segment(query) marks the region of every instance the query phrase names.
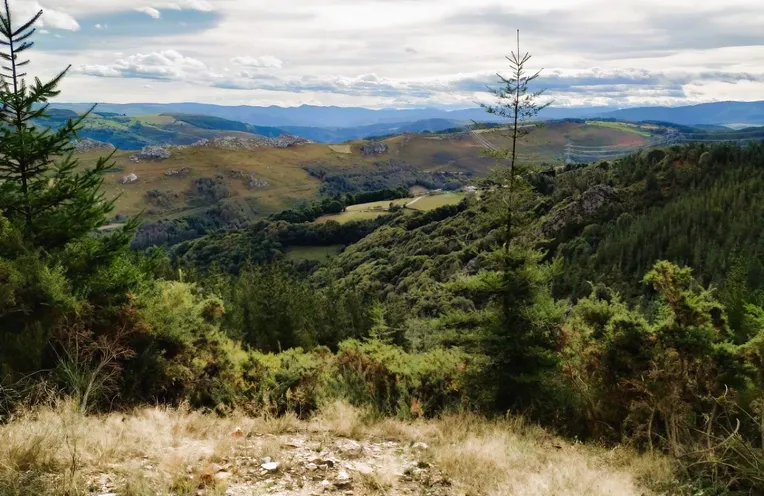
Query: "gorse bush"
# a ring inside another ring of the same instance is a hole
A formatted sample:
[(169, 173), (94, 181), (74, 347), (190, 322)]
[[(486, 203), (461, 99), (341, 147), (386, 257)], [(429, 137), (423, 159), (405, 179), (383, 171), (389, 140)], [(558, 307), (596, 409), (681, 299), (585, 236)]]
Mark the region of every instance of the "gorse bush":
[(476, 358), (459, 351), (439, 349), (421, 353), (407, 353), (400, 348), (377, 340), (362, 342), (353, 340), (343, 342), (335, 358), (335, 372), (330, 378), (326, 388), (330, 394), (360, 406), (370, 406), (379, 414), (409, 418), (423, 416), (433, 416), (446, 411), (465, 407), (466, 387), (472, 363)]

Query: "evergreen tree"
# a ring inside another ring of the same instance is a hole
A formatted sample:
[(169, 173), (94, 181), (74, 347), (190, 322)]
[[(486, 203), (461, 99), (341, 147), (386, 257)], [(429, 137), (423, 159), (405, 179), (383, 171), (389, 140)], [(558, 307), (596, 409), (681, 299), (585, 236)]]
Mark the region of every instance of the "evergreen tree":
[(31, 61), (18, 58), (33, 46), (31, 38), (35, 31), (34, 24), (42, 15), (42, 10), (18, 27), (14, 22), (7, 0), (5, 0), (5, 13), (0, 15), (0, 45), (5, 48), (0, 54), (5, 63), (0, 74), (0, 186), (0, 210), (22, 232), (25, 239), (44, 249), (61, 247), (69, 241), (92, 231), (106, 222), (106, 214), (112, 210), (113, 201), (106, 201), (99, 189), (103, 181), (102, 175), (110, 166), (110, 156), (99, 159), (93, 168), (81, 171), (78, 160), (73, 157), (73, 141), (88, 113), (67, 122), (56, 131), (39, 125), (45, 119), (50, 99), (59, 94), (58, 87), (69, 67), (46, 83), (35, 77), (33, 84), (27, 81), (27, 73), (23, 72)]
[(551, 103), (541, 104), (538, 99), (543, 95), (544, 90), (533, 92), (529, 86), (540, 76), (541, 70), (529, 76), (526, 67), (532, 56), (528, 53), (520, 54), (520, 33), (518, 29), (517, 34), (517, 51), (512, 51), (509, 57), (510, 73), (507, 77), (497, 73), (500, 87), (490, 90), (496, 98), (496, 105), (482, 105), (487, 112), (509, 120), (509, 135), (512, 145), (511, 149), (498, 149), (489, 151), (488, 155), (508, 164), (507, 168), (497, 170), (495, 182), (498, 186), (498, 197), (499, 207), (498, 212), (503, 230), (503, 246), (505, 254), (504, 270), (505, 274), (505, 288), (503, 302), (504, 319), (508, 326), (512, 316), (510, 287), (511, 282), (509, 274), (511, 269), (510, 245), (520, 229), (526, 224), (523, 219), (519, 218), (517, 213), (524, 210), (518, 207), (527, 202), (527, 194), (529, 190), (523, 178), (529, 172), (528, 168), (518, 168), (517, 155), (518, 142), (535, 127), (526, 123)]
[(56, 358), (72, 337), (90, 336), (89, 342), (103, 337), (114, 342), (113, 335), (121, 327), (119, 314), (130, 299), (129, 295), (144, 279), (144, 272), (126, 252), (137, 222), (132, 221), (111, 236), (93, 236), (94, 230), (107, 222), (106, 214), (112, 210), (113, 201), (106, 201), (101, 191), (102, 175), (109, 167), (110, 157), (100, 158), (92, 169), (83, 169), (74, 155), (76, 134), (87, 114), (64, 124), (55, 130), (43, 125), (48, 113), (49, 100), (59, 94), (58, 87), (68, 68), (46, 83), (36, 78), (31, 83), (26, 72), (30, 60), (21, 58), (33, 47), (34, 24), (41, 18), (42, 11), (19, 25), (14, 20), (7, 0), (0, 15), (0, 56), (3, 60), (0, 76), (0, 287), (0, 381), (45, 369), (52, 370), (58, 365)]
[(491, 258), (491, 270), (478, 276), (483, 283), (477, 285), (497, 295), (497, 319), (487, 326), (486, 333), (482, 341), (483, 351), (490, 359), (484, 384), (493, 390), (494, 407), (500, 409), (537, 407), (540, 401), (552, 402), (550, 372), (554, 371), (558, 362), (556, 351), (558, 333), (564, 304), (553, 301), (550, 290), (554, 264), (543, 263), (544, 255), (538, 249), (538, 237), (532, 232), (537, 195), (529, 180), (532, 167), (519, 166), (517, 162), (519, 141), (535, 127), (526, 123), (548, 105), (538, 102), (544, 91), (531, 92), (530, 86), (540, 75), (540, 71), (529, 76), (526, 67), (532, 56), (520, 52), (519, 30), (517, 36), (517, 49), (508, 57), (511, 73), (507, 76), (498, 75), (500, 87), (491, 91), (496, 98), (496, 105), (482, 105), (488, 112), (509, 120), (508, 135), (512, 148), (491, 150), (487, 154), (508, 165), (495, 170), (483, 202), (492, 214), (490, 224), (499, 226), (499, 246)]

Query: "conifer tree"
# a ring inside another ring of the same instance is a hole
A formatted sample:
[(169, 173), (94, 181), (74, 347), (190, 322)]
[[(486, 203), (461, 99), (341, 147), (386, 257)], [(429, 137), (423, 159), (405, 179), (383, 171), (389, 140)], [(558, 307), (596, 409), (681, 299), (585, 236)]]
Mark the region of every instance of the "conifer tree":
[(526, 66), (532, 57), (529, 53), (521, 54), (520, 49), (520, 31), (517, 30), (517, 51), (512, 51), (510, 55), (506, 57), (509, 62), (510, 72), (508, 76), (497, 73), (499, 87), (490, 89), (491, 93), (496, 97), (496, 103), (492, 105), (481, 105), (487, 112), (509, 120), (509, 128), (512, 148), (508, 150), (497, 150), (497, 157), (508, 160), (510, 172), (512, 172), (517, 163), (517, 146), (519, 141), (533, 130), (534, 126), (528, 126), (527, 122), (537, 117), (540, 112), (551, 104), (551, 102), (541, 103), (540, 99), (546, 90), (531, 91), (530, 85), (539, 78), (543, 69), (538, 71), (531, 75), (526, 72)]
[(15, 23), (7, 0), (5, 0), (4, 13), (0, 13), (0, 54), (3, 64), (0, 73), (0, 210), (22, 233), (27, 242), (47, 250), (62, 247), (68, 242), (92, 231), (106, 222), (106, 216), (112, 209), (114, 201), (106, 201), (100, 189), (103, 181), (102, 175), (110, 166), (111, 156), (100, 158), (92, 169), (80, 170), (78, 159), (73, 156), (76, 135), (88, 113), (71, 120), (55, 130), (43, 125), (48, 113), (49, 100), (59, 94), (58, 86), (68, 71), (68, 67), (46, 83), (37, 78), (32, 82), (25, 71), (31, 61), (20, 58), (34, 45), (31, 39), (35, 32), (34, 24), (42, 17), (42, 11), (20, 24)]
[(517, 34), (517, 49), (508, 56), (510, 72), (507, 76), (497, 74), (499, 87), (489, 89), (496, 99), (495, 105), (481, 105), (487, 112), (508, 120), (508, 136), (511, 142), (511, 148), (489, 150), (487, 154), (502, 162), (507, 163), (507, 167), (497, 170), (495, 182), (501, 187), (497, 193), (498, 213), (503, 230), (503, 239), (505, 286), (503, 301), (504, 321), (509, 326), (512, 310), (510, 289), (511, 283), (509, 273), (512, 269), (510, 247), (519, 230), (528, 223), (528, 219), (519, 217), (525, 209), (519, 208), (521, 204), (526, 203), (529, 189), (522, 177), (529, 171), (518, 167), (517, 161), (519, 141), (533, 130), (535, 125), (528, 125), (528, 121), (533, 119), (551, 103), (540, 103), (544, 90), (532, 91), (530, 86), (540, 76), (541, 70), (530, 75), (527, 71), (527, 65), (531, 59), (530, 53), (520, 54), (520, 33), (518, 29)]
[(537, 249), (537, 237), (530, 231), (533, 221), (535, 194), (527, 179), (530, 167), (520, 167), (517, 162), (519, 141), (535, 127), (526, 123), (549, 104), (538, 103), (543, 91), (532, 92), (529, 85), (540, 76), (540, 71), (528, 76), (526, 68), (531, 56), (520, 52), (518, 31), (518, 47), (508, 58), (512, 72), (507, 76), (498, 75), (500, 87), (491, 90), (496, 98), (496, 104), (482, 106), (490, 113), (509, 120), (505, 135), (511, 143), (511, 148), (489, 150), (487, 154), (506, 166), (496, 168), (484, 201), (494, 214), (494, 222), (500, 226), (500, 247), (490, 259), (496, 275), (485, 274), (484, 280), (493, 294), (497, 294), (497, 318), (487, 328), (483, 343), (484, 353), (490, 358), (484, 383), (494, 388), (494, 407), (500, 409), (526, 409), (552, 399), (549, 391), (550, 373), (557, 367), (556, 340), (563, 312), (563, 304), (555, 302), (551, 295), (551, 279), (555, 266), (544, 262), (544, 254)]

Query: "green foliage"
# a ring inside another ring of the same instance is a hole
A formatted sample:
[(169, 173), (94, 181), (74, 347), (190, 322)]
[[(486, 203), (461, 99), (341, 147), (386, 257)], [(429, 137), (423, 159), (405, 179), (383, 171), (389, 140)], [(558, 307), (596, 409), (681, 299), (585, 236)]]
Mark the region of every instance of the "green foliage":
[(332, 285), (317, 290), (305, 281), (297, 278), (278, 265), (248, 267), (236, 276), (221, 274), (212, 275), (208, 279), (210, 286), (223, 296), (226, 305), (230, 310), (224, 317), (223, 328), (227, 334), (258, 350), (272, 352), (298, 347), (310, 349), (318, 344), (335, 348), (342, 339), (364, 335), (371, 326), (369, 312), (365, 304), (356, 293), (341, 290)]
[[(586, 422), (588, 434), (616, 439), (626, 437), (651, 449), (661, 449), (687, 462), (690, 474), (713, 484), (732, 480), (743, 489), (762, 476), (760, 465), (757, 473), (750, 473), (749, 456), (761, 457), (761, 450), (743, 432), (762, 432), (755, 416), (745, 411), (746, 402), (736, 402), (753, 394), (759, 397), (759, 374), (756, 370), (759, 349), (757, 337), (742, 347), (734, 346), (724, 309), (711, 290), (701, 286), (688, 269), (661, 260), (643, 279), (658, 293), (656, 304), (649, 319), (628, 307), (617, 294), (601, 287), (596, 288), (592, 295), (579, 301), (567, 323), (564, 369), (575, 392), (573, 399), (580, 420)], [(756, 320), (758, 312), (752, 308), (752, 319)], [(727, 427), (737, 421), (737, 429)]]
[(408, 189), (403, 187), (400, 188), (361, 192), (356, 194), (348, 193), (342, 195), (336, 194), (319, 202), (315, 202), (303, 205), (297, 210), (287, 210), (271, 216), (270, 219), (276, 221), (282, 220), (292, 223), (311, 222), (323, 215), (328, 214), (336, 214), (344, 211), (347, 206), (366, 203), (404, 198), (408, 197)]
[[(558, 177), (552, 197), (556, 203), (574, 197), (599, 184), (617, 188), (620, 200), (609, 202), (600, 215), (593, 215), (584, 221), (598, 227), (581, 232), (580, 227), (562, 233), (550, 246), (565, 259), (565, 269), (557, 282), (557, 294), (581, 296), (587, 280), (609, 284), (630, 297), (640, 294), (638, 282), (657, 260), (663, 259), (693, 267), (704, 283), (714, 283), (722, 289), (726, 306), (737, 305), (731, 314), (734, 327), (739, 326), (743, 308), (735, 301), (743, 290), (752, 293), (742, 299), (752, 298), (755, 291), (764, 288), (764, 254), (757, 226), (762, 215), (764, 171), (761, 166), (764, 149), (764, 142), (753, 142), (743, 146), (729, 144), (693, 145), (668, 149), (664, 158), (656, 164), (641, 156), (628, 157), (613, 163), (608, 170), (590, 167), (565, 173)], [(651, 196), (644, 188), (645, 181), (654, 176), (659, 183), (660, 197)], [(708, 157), (703, 168), (698, 165), (697, 156)], [(732, 268), (734, 278), (728, 277)]]
[(309, 166), (305, 168), (308, 173), (322, 181), (322, 193), (328, 196), (347, 193), (356, 194), (368, 191), (376, 191), (388, 189), (408, 188), (412, 186), (422, 186), (428, 189), (438, 189), (455, 190), (459, 188), (465, 183), (467, 178), (463, 173), (433, 172), (423, 171), (407, 162), (396, 159), (375, 162), (373, 166), (357, 164), (345, 166), (332, 165), (331, 167), (320, 164)]
[(130, 337), (130, 346), (136, 356), (124, 364), (124, 385), (125, 399), (129, 401), (148, 401), (156, 399), (172, 403), (188, 401), (194, 406), (222, 409), (237, 404), (247, 387), (243, 375), (249, 359), (248, 354), (220, 331), (220, 322), (224, 314), (223, 302), (218, 298), (201, 294), (194, 285), (180, 282), (156, 282), (136, 295), (131, 314), (134, 330)]
[(330, 396), (343, 398), (357, 405), (372, 406), (380, 415), (393, 415), (405, 418), (421, 416), (432, 416), (447, 410), (460, 408), (466, 400), (465, 390), (468, 368), (478, 359), (455, 349), (436, 349), (422, 353), (407, 353), (396, 346), (377, 340), (362, 342), (351, 340), (342, 343), (336, 357), (336, 368), (327, 385)]
[(103, 180), (101, 175), (109, 168), (109, 157), (100, 159), (92, 169), (78, 171), (78, 161), (73, 156), (74, 147), (71, 142), (80, 127), (83, 117), (70, 121), (54, 132), (34, 126), (31, 121), (46, 115), (48, 100), (60, 94), (57, 88), (67, 70), (45, 83), (39, 80), (28, 85), (20, 69), (29, 62), (16, 58), (34, 45), (29, 39), (34, 32), (33, 24), (41, 16), (41, 12), (21, 26), (13, 26), (8, 5), (0, 18), (0, 35), (7, 50), (0, 55), (8, 64), (0, 82), (0, 101), (4, 102), (0, 116), (0, 195), (0, 210), (11, 222), (19, 227), (25, 237), (44, 249), (58, 248), (105, 223), (105, 215), (112, 210), (112, 202), (107, 202), (99, 191)]
[(543, 254), (529, 247), (515, 243), (509, 254), (502, 250), (497, 251), (495, 265), (499, 270), (490, 277), (484, 272), (477, 275), (479, 284), (469, 288), (479, 302), (483, 291), (491, 296), (488, 304), (496, 316), (486, 324), (480, 342), (481, 353), (490, 358), (483, 379), (486, 389), (494, 390), (493, 408), (499, 410), (537, 408), (541, 410), (554, 408), (553, 377), (557, 372), (559, 333), (565, 306), (565, 301), (555, 301), (551, 295), (550, 284), (555, 267), (542, 262)]

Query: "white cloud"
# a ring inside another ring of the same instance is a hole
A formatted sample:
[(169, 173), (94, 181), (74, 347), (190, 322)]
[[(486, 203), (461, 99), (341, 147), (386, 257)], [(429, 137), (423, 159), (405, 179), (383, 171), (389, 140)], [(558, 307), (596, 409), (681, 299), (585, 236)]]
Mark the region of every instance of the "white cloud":
[(204, 12), (209, 12), (214, 10), (212, 4), (206, 0), (182, 0), (176, 4), (182, 9), (194, 10)]
[(193, 80), (209, 78), (213, 76), (204, 63), (191, 57), (186, 57), (173, 49), (145, 54), (137, 54), (124, 58), (119, 59), (111, 64), (90, 64), (77, 67), (77, 72), (93, 76), (153, 79), (184, 80)]
[(242, 56), (233, 57), (230, 61), (232, 65), (243, 67), (273, 68), (283, 68), (283, 62), (274, 56), (266, 55), (258, 57)]
[(108, 29), (108, 25), (99, 23), (94, 25), (95, 29), (100, 30), (104, 30)]
[(764, 4), (759, 0), (725, 0), (724, 7), (706, 0), (618, 0), (539, 0), (521, 5), (491, 0), (295, 0), (280, 3), (263, 0), (144, 0), (143, 14), (174, 20), (130, 35), (117, 35), (115, 16), (136, 9), (133, 0), (11, 0), (17, 9), (35, 10), (38, 1), (46, 4), (45, 25), (50, 31), (109, 22), (109, 32), (66, 37), (66, 50), (40, 51), (47, 61), (34, 67), (43, 71), (71, 63), (83, 69), (78, 78), (88, 81), (86, 73), (111, 79), (90, 79), (94, 89), (61, 96), (66, 99), (141, 100), (141, 86), (127, 79), (123, 85), (117, 78), (165, 79), (151, 91), (152, 98), (170, 100), (178, 98), (257, 103), (257, 97), (269, 102), (316, 102), (328, 104), (399, 105), (464, 103), (468, 105), (485, 96), (484, 84), (493, 81), (493, 73), (507, 69), (504, 57), (511, 48), (511, 34), (516, 26), (523, 32), (523, 47), (533, 53), (534, 68), (547, 67), (542, 81), (562, 104), (602, 103), (629, 104), (693, 101), (734, 97), (764, 100), (763, 66), (764, 43), (757, 20), (764, 18)]
[(32, 1), (24, 0), (22, 1), (16, 0), (10, 2), (12, 13), (21, 18), (25, 20), (31, 17), (41, 10), (44, 10), (44, 15), (38, 22), (38, 26), (43, 27), (72, 31), (76, 31), (80, 29), (80, 25), (73, 16), (61, 10), (41, 6), (37, 1)]
[(137, 11), (143, 13), (155, 19), (160, 19), (161, 15), (160, 11), (152, 7), (145, 6), (143, 7), (139, 7), (134, 9)]

